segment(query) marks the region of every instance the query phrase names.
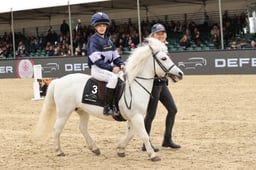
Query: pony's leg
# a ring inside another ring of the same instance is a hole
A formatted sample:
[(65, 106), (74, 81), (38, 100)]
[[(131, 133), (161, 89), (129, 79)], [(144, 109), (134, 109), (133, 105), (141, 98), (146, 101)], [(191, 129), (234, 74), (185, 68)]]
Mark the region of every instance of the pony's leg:
[(117, 148), (117, 153), (119, 157), (125, 157), (125, 149), (131, 139), (133, 138), (134, 134), (134, 129), (131, 123), (131, 121), (128, 121), (127, 124), (127, 129), (126, 134), (120, 141)]
[(65, 108), (56, 108), (57, 117), (55, 122), (54, 129), (54, 140), (56, 155), (59, 156), (65, 156), (64, 152), (61, 149), (60, 140), (60, 136), (63, 129), (65, 125), (73, 110), (67, 111), (65, 111)]
[(144, 123), (144, 118), (142, 114), (137, 113), (137, 114), (134, 115), (131, 119), (131, 123), (134, 128), (135, 132), (137, 132), (139, 136), (142, 140), (145, 145), (146, 150), (149, 155), (151, 160), (154, 161), (159, 161), (161, 160), (160, 157), (158, 157), (154, 151), (150, 142), (148, 133), (146, 131)]
[(87, 113), (82, 110), (79, 109), (75, 111), (79, 114), (80, 118), (80, 121), (79, 128), (85, 139), (88, 145), (90, 150), (97, 155), (100, 155), (100, 151), (96, 144), (91, 137), (88, 132), (88, 126), (89, 114)]

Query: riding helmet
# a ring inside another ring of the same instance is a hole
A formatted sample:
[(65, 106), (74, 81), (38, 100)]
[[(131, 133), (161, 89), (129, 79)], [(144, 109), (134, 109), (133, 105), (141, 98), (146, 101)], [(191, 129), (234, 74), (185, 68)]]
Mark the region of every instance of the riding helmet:
[(91, 19), (91, 25), (94, 26), (98, 25), (99, 24), (103, 24), (110, 25), (110, 20), (108, 15), (102, 12), (98, 12), (94, 14)]
[(160, 31), (166, 32), (166, 31), (165, 27), (161, 24), (157, 23), (158, 24), (154, 24), (151, 29), (151, 33), (162, 32)]

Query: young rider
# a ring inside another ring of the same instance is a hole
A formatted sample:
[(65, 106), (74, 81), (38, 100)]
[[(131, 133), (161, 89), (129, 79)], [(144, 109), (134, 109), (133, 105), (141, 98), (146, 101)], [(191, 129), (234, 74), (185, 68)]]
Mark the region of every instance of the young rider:
[[(152, 93), (153, 98), (151, 98), (149, 102), (147, 111), (144, 122), (145, 122), (145, 126), (146, 130), (150, 136), (150, 133), (152, 122), (155, 116), (158, 103), (158, 99), (162, 103), (167, 110), (168, 112), (166, 117), (164, 139), (162, 145), (164, 147), (169, 147), (174, 148), (176, 149), (182, 147), (179, 145), (174, 143), (172, 139), (172, 132), (175, 119), (175, 117), (177, 110), (174, 100), (168, 88), (168, 80), (166, 77), (160, 78), (155, 77)], [(164, 43), (166, 43), (167, 34), (166, 33), (165, 27), (161, 24), (157, 23), (151, 28), (151, 32), (150, 37), (156, 38), (157, 39)], [(159, 149), (155, 147), (152, 144), (153, 150), (158, 151)], [(143, 144), (142, 150), (145, 150), (145, 146)]]
[(98, 80), (107, 82), (106, 86), (105, 103), (103, 114), (106, 115), (115, 115), (115, 110), (113, 107), (113, 97), (116, 86), (118, 81), (118, 77), (116, 73), (117, 73), (124, 68), (124, 61), (122, 60), (108, 34), (108, 28), (110, 24), (110, 20), (108, 15), (102, 12), (97, 12), (92, 16), (91, 20), (91, 24), (95, 29), (95, 33), (90, 38), (87, 45), (88, 64), (91, 69), (91, 76)]

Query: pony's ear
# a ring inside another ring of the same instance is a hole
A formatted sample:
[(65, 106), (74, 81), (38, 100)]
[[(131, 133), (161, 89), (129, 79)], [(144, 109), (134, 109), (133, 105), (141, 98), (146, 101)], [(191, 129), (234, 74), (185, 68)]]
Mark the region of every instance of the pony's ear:
[(159, 50), (167, 53), (168, 51), (168, 49), (166, 45), (164, 44), (166, 43), (163, 43), (159, 40), (155, 38), (151, 37), (147, 37), (146, 40), (151, 47), (155, 50)]

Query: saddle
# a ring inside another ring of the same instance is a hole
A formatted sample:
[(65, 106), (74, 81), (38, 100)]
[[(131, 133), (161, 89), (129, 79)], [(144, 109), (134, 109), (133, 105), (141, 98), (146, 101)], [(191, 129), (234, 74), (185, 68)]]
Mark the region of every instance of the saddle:
[[(102, 81), (97, 80), (94, 78), (89, 78), (87, 82), (84, 87), (82, 98), (82, 103), (90, 104), (99, 106), (104, 107), (104, 105), (106, 86), (107, 83)], [(124, 85), (123, 81), (119, 78), (118, 77), (118, 82), (115, 90), (114, 99), (114, 103), (118, 103), (118, 102), (120, 99), (124, 89)], [(120, 115), (116, 115), (118, 116), (113, 116), (114, 119), (118, 121), (127, 121)], [(118, 105), (115, 106), (119, 109)]]

